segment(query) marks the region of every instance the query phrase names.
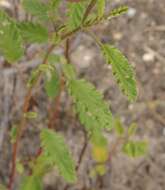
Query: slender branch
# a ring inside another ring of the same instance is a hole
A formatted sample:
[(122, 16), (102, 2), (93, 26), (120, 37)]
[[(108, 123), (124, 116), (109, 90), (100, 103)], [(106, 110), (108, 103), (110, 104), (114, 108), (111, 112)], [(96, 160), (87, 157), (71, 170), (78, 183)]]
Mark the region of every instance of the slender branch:
[(54, 106), (50, 108), (49, 113), (49, 117), (48, 128), (53, 129), (53, 126), (57, 123), (56, 120), (58, 119), (59, 115), (59, 108), (60, 104), (61, 94), (64, 88), (64, 81), (63, 76), (61, 76), (60, 83), (60, 90), (59, 94), (55, 99), (53, 105)]
[(66, 41), (65, 48), (65, 57), (68, 63), (70, 63), (70, 51), (69, 53), (70, 47), (70, 42), (69, 37)]
[(82, 23), (84, 23), (86, 19), (95, 5), (97, 1), (98, 0), (91, 0), (91, 1), (88, 6), (84, 14), (82, 21)]
[[(76, 169), (76, 171), (77, 173), (81, 165), (83, 158), (84, 155), (86, 151), (88, 144), (88, 139), (87, 134), (85, 130), (83, 130), (84, 134), (84, 143), (82, 149), (81, 149), (77, 164)], [(67, 184), (64, 189), (64, 190), (68, 190), (68, 189), (70, 186), (70, 184)]]
[[(37, 81), (36, 79), (36, 83), (31, 87), (29, 89), (25, 98), (23, 106), (23, 112), (22, 114), (20, 126), (18, 128), (17, 133), (16, 140), (13, 145), (12, 161), (11, 172), (9, 177), (8, 190), (12, 190), (13, 185), (15, 177), (16, 169), (16, 163), (17, 155), (19, 147), (19, 141), (26, 126), (26, 117), (24, 117), (24, 115), (28, 110), (30, 102), (30, 100), (32, 96), (32, 90), (35, 85), (39, 79), (40, 77), (40, 75), (39, 74)], [(47, 64), (47, 62), (49, 55), (53, 50), (55, 46), (53, 45), (51, 45), (48, 50), (43, 60), (42, 64)]]
[(79, 170), (82, 160), (88, 145), (88, 138), (85, 130), (84, 133), (84, 143), (80, 153), (80, 155), (77, 163), (76, 170), (77, 172)]

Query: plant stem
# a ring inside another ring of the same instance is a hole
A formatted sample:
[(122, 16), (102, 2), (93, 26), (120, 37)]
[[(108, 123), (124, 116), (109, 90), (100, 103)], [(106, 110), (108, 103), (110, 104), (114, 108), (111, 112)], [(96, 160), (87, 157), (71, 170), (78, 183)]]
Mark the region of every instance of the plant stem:
[(83, 25), (85, 21), (88, 16), (95, 5), (97, 0), (91, 0), (91, 1), (88, 6), (85, 12), (83, 17), (82, 21)]
[[(12, 190), (13, 185), (15, 177), (16, 171), (16, 163), (17, 155), (19, 147), (19, 142), (23, 132), (26, 126), (26, 117), (24, 117), (24, 115), (27, 111), (28, 113), (29, 103), (30, 105), (30, 100), (32, 96), (32, 90), (35, 85), (39, 79), (40, 77), (40, 75), (39, 75), (37, 80), (35, 84), (29, 88), (26, 96), (24, 102), (23, 107), (23, 111), (21, 119), (20, 126), (18, 128), (17, 133), (16, 140), (13, 145), (12, 162), (11, 170), (9, 178), (8, 189), (8, 190)], [(51, 45), (48, 50), (43, 60), (42, 64), (47, 64), (47, 62), (49, 55), (53, 50), (55, 46), (53, 45)]]

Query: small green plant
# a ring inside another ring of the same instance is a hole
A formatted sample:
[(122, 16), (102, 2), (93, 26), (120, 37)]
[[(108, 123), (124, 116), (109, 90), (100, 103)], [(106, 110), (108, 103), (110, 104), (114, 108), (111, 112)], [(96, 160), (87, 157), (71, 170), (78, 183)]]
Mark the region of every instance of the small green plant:
[[(17, 64), (24, 57), (26, 57), (26, 46), (33, 43), (45, 44), (45, 50), (38, 54), (42, 60), (41, 64), (32, 71), (27, 82), (27, 93), (24, 101), (22, 114), (19, 125), (13, 127), (11, 133), (11, 140), (13, 149), (10, 175), (7, 190), (13, 190), (15, 179), (17, 173), (24, 176), (19, 188), (21, 190), (39, 190), (43, 189), (42, 178), (55, 166), (66, 182), (73, 183), (77, 180), (76, 174), (82, 159), (83, 154), (87, 145), (87, 141), (84, 145), (79, 158), (77, 167), (72, 157), (63, 137), (52, 129), (52, 119), (57, 110), (51, 110), (50, 121), (47, 128), (41, 129), (40, 136), (41, 144), (36, 157), (27, 164), (31, 171), (29, 175), (26, 168), (18, 157), (19, 147), (21, 137), (26, 128), (28, 120), (37, 119), (38, 113), (29, 110), (30, 103), (32, 96), (33, 90), (40, 81), (41, 77), (44, 81), (44, 89), (47, 95), (51, 100), (55, 99), (56, 108), (58, 105), (61, 92), (65, 87), (73, 101), (75, 110), (81, 123), (85, 128), (86, 140), (91, 142), (92, 146), (92, 155), (97, 164), (92, 173), (98, 175), (102, 175), (106, 172), (105, 163), (109, 161), (116, 147), (113, 147), (109, 153), (108, 142), (104, 134), (105, 131), (109, 133), (114, 127), (117, 135), (117, 143), (121, 142), (123, 152), (130, 156), (134, 157), (143, 155), (146, 151), (146, 143), (132, 140), (131, 137), (135, 132), (136, 125), (132, 124), (126, 132), (119, 119), (114, 119), (107, 103), (103, 100), (103, 96), (97, 90), (94, 85), (83, 79), (79, 79), (71, 62), (69, 54), (70, 40), (71, 37), (81, 31), (86, 33), (91, 36), (105, 58), (106, 63), (111, 65), (113, 74), (122, 92), (127, 96), (130, 101), (134, 101), (137, 96), (136, 83), (133, 68), (128, 62), (127, 58), (116, 48), (110, 44), (104, 44), (99, 39), (92, 31), (92, 27), (102, 23), (127, 12), (128, 7), (122, 6), (108, 12), (105, 11), (106, 0), (50, 0), (46, 1), (36, 0), (22, 0), (21, 4), (27, 16), (24, 20), (20, 21), (19, 19), (10, 17), (6, 12), (0, 9), (0, 52), (8, 63), (13, 64)], [(64, 55), (57, 55), (54, 50), (62, 44), (65, 45)], [(2, 189), (7, 189), (3, 186)]]

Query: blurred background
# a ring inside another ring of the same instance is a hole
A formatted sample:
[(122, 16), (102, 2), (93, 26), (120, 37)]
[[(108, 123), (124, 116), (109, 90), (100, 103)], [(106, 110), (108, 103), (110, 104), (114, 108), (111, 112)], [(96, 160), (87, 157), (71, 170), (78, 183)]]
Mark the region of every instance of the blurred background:
[[(92, 162), (90, 154), (90, 145), (86, 151), (81, 166), (78, 173), (79, 177), (79, 183), (73, 186), (67, 188), (71, 190), (138, 190), (165, 190), (165, 18), (165, 0), (114, 0), (109, 2), (110, 9), (119, 5), (129, 5), (129, 10), (125, 15), (95, 27), (93, 29), (102, 41), (113, 44), (121, 50), (126, 56), (135, 69), (138, 88), (138, 100), (134, 103), (129, 103), (119, 90), (115, 81), (110, 71), (111, 68), (107, 66), (97, 47), (91, 38), (84, 33), (80, 33), (75, 37), (72, 38), (71, 54), (71, 61), (76, 67), (80, 77), (84, 77), (91, 82), (103, 93), (106, 100), (110, 103), (113, 114), (120, 117), (126, 128), (132, 122), (137, 122), (138, 128), (136, 139), (146, 139), (149, 143), (149, 152), (145, 157), (133, 159), (126, 156), (120, 152), (113, 157), (110, 164), (107, 165), (108, 170), (105, 175), (100, 178), (88, 177), (92, 166)], [(22, 61), (19, 65), (13, 66), (9, 66), (0, 56), (0, 157), (0, 182), (7, 183), (9, 172), (11, 153), (10, 138), (8, 132), (13, 124), (17, 124), (19, 121), (20, 112), (26, 90), (26, 81), (30, 70), (40, 63), (40, 58), (36, 58)], [(84, 140), (84, 136), (79, 123), (75, 118), (74, 114), (70, 112), (70, 102), (65, 92), (62, 92), (61, 105), (58, 118), (58, 130), (64, 134), (76, 160)], [(41, 83), (35, 90), (32, 102), (32, 107), (40, 113), (40, 117), (34, 122), (28, 122), (29, 127), (24, 138), (23, 136), (21, 153), (25, 156), (34, 154), (39, 141), (37, 137), (38, 130), (44, 126), (48, 108), (50, 103), (46, 100), (46, 96), (42, 90), (43, 87)], [(45, 177), (45, 189), (52, 190), (58, 189), (61, 190), (66, 186), (54, 172)], [(4, 1), (0, 0), (0, 5), (7, 7), (7, 10), (12, 12), (14, 8), (14, 3), (18, 3), (18, 1)], [(42, 46), (34, 45), (28, 47), (27, 56), (32, 57), (35, 50), (43, 48)], [(110, 145), (114, 143), (115, 138), (112, 133), (109, 137)], [(59, 54), (62, 53), (62, 49), (55, 49)]]

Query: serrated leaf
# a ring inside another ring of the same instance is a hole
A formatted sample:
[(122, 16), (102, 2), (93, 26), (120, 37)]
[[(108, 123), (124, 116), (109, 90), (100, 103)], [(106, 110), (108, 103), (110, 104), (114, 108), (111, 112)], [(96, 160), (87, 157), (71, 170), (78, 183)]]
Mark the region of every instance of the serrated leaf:
[(127, 12), (128, 11), (128, 7), (126, 6), (122, 6), (118, 7), (114, 9), (110, 12), (110, 18), (113, 17), (115, 17), (123, 14)]
[(23, 3), (23, 6), (26, 11), (40, 20), (46, 21), (47, 19), (48, 21), (48, 5), (44, 3), (39, 0), (23, 0), (22, 5)]
[(75, 182), (76, 180), (75, 168), (74, 161), (73, 161), (69, 152), (69, 150), (62, 136), (56, 133), (51, 130), (47, 129), (43, 129), (41, 133), (41, 136), (42, 146), (45, 153), (48, 157), (51, 162), (57, 167), (60, 173), (64, 178), (67, 182)]
[(51, 73), (54, 72), (54, 66), (51, 64), (42, 64), (40, 65), (35, 69), (32, 71), (28, 81), (27, 84), (28, 87), (32, 87), (34, 85), (41, 73), (44, 73), (47, 78), (50, 79), (51, 77)]
[(142, 141), (131, 141), (127, 142), (126, 144), (124, 144), (122, 149), (125, 154), (131, 157), (136, 157), (143, 156), (145, 155), (147, 151), (147, 147), (148, 147), (146, 142)]
[(20, 190), (43, 190), (43, 186), (41, 180), (41, 178), (37, 176), (32, 175), (32, 176), (25, 177), (22, 184), (20, 188)]
[(29, 22), (20, 22), (22, 23), (18, 23), (18, 26), (20, 30), (22, 36), (25, 41), (31, 43), (43, 43), (48, 41), (48, 32), (46, 28), (45, 28), (41, 25), (37, 23)]
[(76, 79), (76, 75), (75, 68), (74, 69), (73, 65), (69, 64), (65, 63), (67, 64), (63, 64), (63, 69), (62, 67), (65, 76), (69, 81), (75, 79)]
[(68, 22), (67, 24), (69, 29), (74, 29), (80, 26), (81, 25), (85, 10), (86, 6), (84, 5), (87, 5), (83, 2), (78, 2), (76, 3), (68, 3)]
[(0, 10), (0, 46), (0, 50), (5, 58), (9, 63), (13, 63), (17, 61), (21, 58), (23, 54), (22, 41), (21, 36), (20, 36), (18, 28), (16, 26), (15, 22), (7, 16), (4, 12)]
[(97, 14), (99, 19), (103, 17), (105, 10), (105, 0), (97, 0)]
[(80, 121), (86, 128), (89, 132), (93, 132), (95, 129), (97, 130), (105, 128), (110, 129), (112, 128), (112, 115), (109, 109), (109, 106), (105, 103), (101, 94), (97, 91), (93, 85), (84, 80), (70, 80), (68, 84), (68, 86), (71, 96), (73, 97), (77, 113), (78, 113)]
[(112, 71), (120, 87), (123, 92), (128, 98), (130, 101), (135, 100), (137, 96), (137, 92), (135, 78), (134, 72), (132, 66), (129, 64), (127, 59), (126, 58), (119, 50), (108, 44), (104, 44), (106, 45), (102, 45), (102, 50), (106, 58), (107, 62), (107, 63), (112, 65)]
[(49, 97), (54, 98), (57, 96), (58, 96), (60, 89), (60, 82), (59, 78), (58, 73), (54, 71), (54, 72), (51, 73), (51, 78), (47, 79), (45, 82), (45, 88), (46, 92)]

